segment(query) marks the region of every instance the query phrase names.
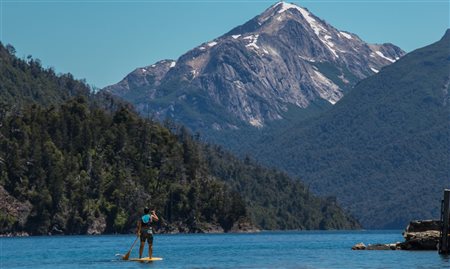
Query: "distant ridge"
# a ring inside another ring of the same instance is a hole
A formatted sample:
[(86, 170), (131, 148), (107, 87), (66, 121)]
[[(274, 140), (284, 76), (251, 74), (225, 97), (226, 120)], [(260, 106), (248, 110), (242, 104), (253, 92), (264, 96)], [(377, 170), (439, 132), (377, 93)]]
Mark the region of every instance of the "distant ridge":
[(304, 179), (312, 189), (322, 195), (336, 195), (339, 201), (361, 221), (365, 228), (402, 228), (411, 220), (418, 219), (439, 218), (440, 201), (443, 188), (450, 188), (450, 98), (449, 94), (450, 74), (450, 33), (448, 29), (442, 39), (435, 43), (407, 54), (394, 64), (384, 68), (377, 74), (362, 81), (334, 107), (315, 120), (299, 124), (256, 143), (254, 155), (271, 165), (281, 168)]

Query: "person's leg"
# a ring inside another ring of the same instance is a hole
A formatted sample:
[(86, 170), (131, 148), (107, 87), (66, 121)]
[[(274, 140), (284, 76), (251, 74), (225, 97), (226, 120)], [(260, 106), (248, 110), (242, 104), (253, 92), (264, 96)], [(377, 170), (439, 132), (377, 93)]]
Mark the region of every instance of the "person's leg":
[(151, 235), (148, 240), (148, 248), (149, 258), (152, 258), (153, 246), (153, 236)]
[(149, 257), (150, 258), (152, 258), (153, 244), (149, 244), (148, 248), (149, 247), (148, 251)]
[(139, 253), (139, 258), (142, 258), (142, 255), (145, 244), (145, 243), (146, 242), (141, 240), (140, 244)]

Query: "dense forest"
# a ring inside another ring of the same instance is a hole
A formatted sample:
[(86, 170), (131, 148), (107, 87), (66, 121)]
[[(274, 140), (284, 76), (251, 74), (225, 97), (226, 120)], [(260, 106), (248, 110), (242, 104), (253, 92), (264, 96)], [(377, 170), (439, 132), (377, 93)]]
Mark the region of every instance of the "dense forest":
[(144, 205), (148, 205), (157, 210), (161, 220), (157, 225), (161, 232), (199, 232), (211, 230), (233, 231), (256, 225), (264, 229), (345, 229), (358, 228), (359, 224), (340, 209), (333, 198), (321, 199), (314, 196), (299, 182), (279, 172), (264, 168), (248, 158), (242, 161), (216, 146), (203, 144), (184, 128), (168, 122), (163, 124), (139, 117), (130, 106), (106, 95), (92, 93), (91, 89), (82, 81), (75, 80), (69, 75), (57, 75), (50, 69), (43, 68), (39, 62), (31, 57), (19, 59), (15, 56), (13, 46), (0, 47), (0, 208), (0, 233), (19, 232), (23, 231), (33, 235), (44, 234), (124, 233), (132, 231)]
[[(1, 179), (1, 183), (10, 194), (21, 201), (29, 201), (33, 205), (27, 223), (23, 228), (34, 234), (46, 234), (50, 229), (61, 230), (67, 233), (84, 233), (89, 229), (90, 224), (103, 219), (106, 225), (105, 232), (125, 232), (134, 226), (139, 213), (145, 205), (150, 205), (159, 211), (167, 222), (183, 221), (217, 223), (227, 230), (240, 218), (246, 216), (246, 208), (240, 196), (207, 174), (195, 152), (195, 146), (186, 135), (179, 138), (160, 125), (142, 120), (126, 109), (121, 109), (110, 115), (99, 109), (89, 110), (86, 100), (80, 98), (67, 102), (59, 108), (44, 109), (38, 106), (33, 106), (21, 111), (21, 115), (12, 113), (2, 118), (2, 134), (1, 149), (4, 166)], [(14, 224), (14, 219), (7, 219), (7, 226)]]
[(450, 73), (450, 29), (439, 42), (409, 53), (393, 64), (382, 69), (379, 73), (360, 82), (331, 109), (316, 118), (305, 121), (276, 133), (267, 136), (252, 145), (256, 156), (264, 162), (298, 176), (311, 185), (313, 192), (323, 195), (336, 195), (339, 202), (348, 209), (368, 228), (403, 228), (411, 219), (424, 219), (439, 218), (440, 201), (443, 189), (450, 187), (450, 152), (449, 148), (450, 134), (450, 99), (449, 95)]
[(274, 169), (268, 169), (258, 164), (247, 156), (243, 161), (237, 159), (231, 154), (225, 151), (219, 146), (208, 145), (204, 147), (205, 156), (208, 156), (207, 163), (211, 172), (241, 194), (247, 201), (248, 212), (252, 220), (265, 229), (351, 229), (360, 225), (352, 219), (343, 214), (334, 196), (330, 196), (325, 199), (319, 198), (311, 193), (308, 188), (301, 184), (299, 180), (293, 180), (285, 174)]

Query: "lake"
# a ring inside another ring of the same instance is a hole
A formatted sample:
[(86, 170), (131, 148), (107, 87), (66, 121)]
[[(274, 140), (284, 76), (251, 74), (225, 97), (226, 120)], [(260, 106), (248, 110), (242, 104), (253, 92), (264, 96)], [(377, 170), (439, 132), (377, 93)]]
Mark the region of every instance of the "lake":
[[(154, 243), (154, 256), (164, 258), (164, 260), (151, 263), (124, 262), (115, 253), (126, 253), (135, 239), (134, 235), (70, 236), (53, 236), (0, 238), (0, 268), (16, 269), (83, 268), (288, 268), (311, 269), (322, 268), (326, 269), (343, 268), (408, 268), (433, 269), (450, 268), (450, 257), (440, 256), (434, 251), (352, 251), (351, 247), (358, 242), (371, 243), (387, 243), (402, 241), (401, 231), (294, 231), (289, 232), (264, 232), (252, 234), (198, 234), (156, 235)], [(130, 257), (137, 257), (138, 245), (136, 245)]]

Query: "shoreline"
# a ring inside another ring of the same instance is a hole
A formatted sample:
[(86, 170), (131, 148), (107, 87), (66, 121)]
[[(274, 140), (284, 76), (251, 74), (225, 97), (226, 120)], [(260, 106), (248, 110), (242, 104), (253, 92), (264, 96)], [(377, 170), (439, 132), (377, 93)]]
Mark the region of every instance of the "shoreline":
[(441, 220), (412, 220), (408, 225), (402, 233), (404, 240), (403, 242), (387, 243), (382, 243), (370, 244), (366, 245), (362, 242), (355, 244), (351, 249), (356, 251), (363, 250), (389, 250), (428, 251), (426, 250), (433, 251), (439, 250), (438, 249), (440, 237)]
[[(243, 230), (224, 232), (171, 232), (155, 232), (155, 235), (191, 235), (203, 234), (207, 235), (222, 234), (253, 234), (276, 233), (293, 233), (297, 232), (316, 233), (334, 233), (357, 232), (376, 232), (380, 231), (391, 232), (395, 234), (404, 230), (400, 228), (397, 229), (344, 229), (340, 230), (334, 229), (327, 230), (313, 229), (310, 230), (306, 229), (300, 229), (278, 230), (265, 230), (261, 229), (249, 230)], [(49, 234), (35, 235), (29, 234), (25, 232), (18, 232), (16, 233), (12, 233), (0, 234), (0, 238), (25, 237), (48, 237), (71, 236), (108, 236), (115, 235), (119, 236), (124, 235), (132, 235), (135, 233), (105, 233), (91, 234), (87, 233), (73, 234)]]

